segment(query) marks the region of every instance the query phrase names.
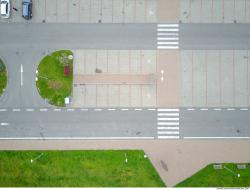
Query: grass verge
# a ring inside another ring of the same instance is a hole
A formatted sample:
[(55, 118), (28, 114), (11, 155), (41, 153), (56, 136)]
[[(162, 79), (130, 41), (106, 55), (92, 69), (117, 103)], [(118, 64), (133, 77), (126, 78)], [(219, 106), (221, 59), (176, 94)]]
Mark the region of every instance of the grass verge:
[[(50, 104), (61, 107), (65, 106), (64, 99), (66, 97), (71, 96), (72, 92), (73, 78), (73, 60), (68, 58), (69, 55), (73, 55), (72, 51), (66, 50), (62, 50), (54, 52), (52, 54), (48, 55), (42, 59), (38, 67), (38, 73), (37, 77), (38, 79), (36, 82), (37, 87), (40, 94), (43, 98), (48, 100)], [(69, 69), (69, 73), (65, 76), (65, 69), (66, 65)]]
[[(211, 164), (207, 166), (189, 178), (175, 186), (177, 187), (250, 187), (250, 165), (246, 163), (246, 169), (239, 169), (237, 168), (237, 164), (229, 163), (224, 163), (226, 164), (222, 164), (222, 169), (214, 169), (213, 164)], [(240, 173), (240, 177), (236, 176)]]
[(0, 96), (3, 94), (7, 84), (7, 72), (6, 67), (1, 59), (0, 60)]
[[(148, 158), (144, 158), (144, 152), (139, 150), (110, 150), (106, 151), (98, 150), (90, 150), (86, 151), (0, 151), (0, 186), (3, 187), (163, 187), (164, 184), (155, 170)], [(125, 153), (129, 162), (125, 163)], [(31, 159), (34, 161), (31, 163)]]

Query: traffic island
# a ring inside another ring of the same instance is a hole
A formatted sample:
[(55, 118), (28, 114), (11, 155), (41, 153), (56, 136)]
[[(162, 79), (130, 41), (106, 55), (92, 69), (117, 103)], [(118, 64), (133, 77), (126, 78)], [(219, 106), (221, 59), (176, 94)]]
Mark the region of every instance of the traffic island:
[(42, 98), (46, 99), (48, 103), (55, 106), (64, 107), (68, 104), (72, 93), (73, 75), (73, 53), (69, 50), (59, 50), (61, 51), (56, 51), (44, 57), (41, 61), (36, 72), (36, 85), (39, 92)]
[(3, 94), (6, 88), (7, 82), (7, 70), (5, 65), (3, 61), (0, 59), (0, 96)]

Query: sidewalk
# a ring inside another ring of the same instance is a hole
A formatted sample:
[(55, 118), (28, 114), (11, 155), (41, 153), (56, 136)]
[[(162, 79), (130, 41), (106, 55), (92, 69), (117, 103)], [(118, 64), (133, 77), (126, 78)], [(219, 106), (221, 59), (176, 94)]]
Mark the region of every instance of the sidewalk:
[(93, 75), (89, 74), (85, 75), (74, 75), (74, 84), (152, 84), (156, 83), (156, 76), (153, 74), (92, 74)]
[(210, 163), (237, 162), (250, 162), (250, 152), (248, 151), (250, 143), (250, 140), (87, 140), (83, 141), (77, 140), (42, 141), (29, 141), (25, 140), (19, 141), (7, 140), (5, 141), (0, 141), (0, 149), (5, 150), (70, 150), (109, 149), (143, 149), (149, 157), (163, 180), (168, 186), (173, 186), (190, 176)]

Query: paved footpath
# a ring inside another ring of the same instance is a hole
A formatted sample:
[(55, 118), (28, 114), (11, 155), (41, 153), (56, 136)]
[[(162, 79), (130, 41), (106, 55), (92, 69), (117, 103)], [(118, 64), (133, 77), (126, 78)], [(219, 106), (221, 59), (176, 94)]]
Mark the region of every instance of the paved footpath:
[(99, 149), (101, 150), (110, 149), (114, 150), (121, 149), (143, 149), (148, 156), (167, 186), (173, 186), (183, 180), (190, 176), (210, 163), (222, 163), (226, 162), (245, 163), (249, 163), (250, 159), (250, 150), (248, 152), (250, 140), (216, 140), (212, 141), (208, 140), (183, 140), (179, 141), (173, 140), (169, 141), (159, 140), (83, 140), (85, 141), (77, 140), (58, 140), (54, 141), (50, 140), (42, 140), (38, 141), (28, 140), (20, 140), (22, 141), (14, 140), (0, 140), (0, 149), (3, 150), (88, 150), (92, 149), (95, 150)]

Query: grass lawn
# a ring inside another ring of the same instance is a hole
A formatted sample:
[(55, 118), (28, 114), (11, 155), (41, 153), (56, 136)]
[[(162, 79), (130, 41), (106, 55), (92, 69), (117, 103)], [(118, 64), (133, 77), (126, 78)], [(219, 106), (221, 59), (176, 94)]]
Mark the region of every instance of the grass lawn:
[[(223, 169), (215, 169), (213, 168), (213, 164), (211, 164), (207, 166), (189, 178), (178, 184), (176, 187), (250, 187), (250, 164), (245, 164), (247, 165), (246, 169), (237, 169), (237, 165), (232, 163), (225, 163), (227, 164), (223, 164)], [(231, 172), (224, 168), (224, 166), (230, 170), (234, 172), (234, 173)], [(237, 177), (237, 174), (240, 174), (240, 177)]]
[[(164, 187), (164, 184), (155, 170), (148, 158), (144, 158), (144, 152), (139, 150), (110, 150), (106, 151), (98, 150), (89, 150), (87, 151), (0, 151), (0, 186), (3, 187), (79, 187)], [(129, 162), (125, 163), (125, 153)], [(35, 160), (31, 163), (31, 159)]]
[(2, 60), (0, 58), (0, 97), (3, 93), (5, 88), (6, 88), (7, 82), (7, 73), (6, 68)]
[[(53, 54), (48, 55), (42, 59), (38, 67), (38, 79), (36, 83), (39, 92), (42, 97), (48, 100), (50, 104), (61, 107), (65, 106), (64, 99), (66, 97), (71, 96), (72, 92), (73, 78), (73, 60), (68, 59), (68, 55), (73, 55), (72, 51), (66, 50), (60, 50), (62, 51), (58, 51), (51, 53)], [(66, 76), (65, 77), (64, 70), (65, 64), (69, 65), (70, 70), (68, 75)]]

